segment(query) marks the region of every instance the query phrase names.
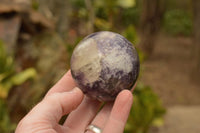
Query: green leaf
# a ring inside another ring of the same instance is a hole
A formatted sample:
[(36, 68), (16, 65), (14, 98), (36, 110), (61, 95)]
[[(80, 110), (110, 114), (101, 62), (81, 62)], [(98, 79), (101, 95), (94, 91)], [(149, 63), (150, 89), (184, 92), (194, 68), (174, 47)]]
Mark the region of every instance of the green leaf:
[(117, 0), (118, 7), (119, 6), (121, 6), (123, 8), (130, 8), (135, 6), (136, 4), (136, 0)]
[(95, 21), (95, 25), (98, 29), (103, 30), (110, 30), (111, 28), (111, 24), (105, 20), (100, 18), (96, 18)]
[(0, 98), (4, 98), (2, 99), (6, 98), (11, 88), (14, 86), (20, 85), (26, 81), (26, 80), (36, 77), (37, 74), (35, 69), (33, 68), (29, 68), (25, 70), (12, 76), (7, 78), (6, 81), (0, 83)]
[(155, 118), (152, 123), (153, 126), (159, 127), (163, 126), (164, 122), (164, 119), (160, 117), (159, 118)]
[(23, 83), (28, 79), (36, 77), (37, 73), (36, 75), (36, 70), (33, 68), (29, 68), (13, 76), (10, 81), (11, 81), (13, 85), (19, 85)]

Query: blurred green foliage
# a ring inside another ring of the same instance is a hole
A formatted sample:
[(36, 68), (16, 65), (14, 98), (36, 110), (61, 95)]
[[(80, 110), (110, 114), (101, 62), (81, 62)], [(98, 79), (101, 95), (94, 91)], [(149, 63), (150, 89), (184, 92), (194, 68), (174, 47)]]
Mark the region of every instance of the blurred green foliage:
[(14, 67), (14, 62), (12, 57), (8, 55), (7, 54), (2, 41), (0, 41), (0, 132), (3, 133), (8, 133), (14, 130), (16, 125), (17, 124), (12, 123), (9, 115), (9, 111), (6, 104), (7, 98), (8, 95), (12, 87), (20, 85), (30, 78), (34, 78), (36, 76), (36, 72), (35, 69), (31, 68), (30, 68), (18, 73), (15, 72)]
[(11, 122), (9, 114), (9, 112), (5, 103), (6, 102), (1, 99), (0, 100), (0, 132), (3, 133), (8, 133), (13, 132), (16, 126), (16, 124)]
[(100, 30), (111, 30), (111, 24), (107, 21), (104, 19), (100, 18), (96, 18), (95, 21), (95, 27)]
[(39, 4), (37, 0), (31, 0), (31, 3), (32, 9), (37, 10), (39, 9)]
[(74, 41), (74, 45), (73, 43), (67, 43), (65, 44), (66, 50), (69, 56), (69, 59), (67, 60), (70, 60), (72, 53), (76, 45), (75, 44), (77, 44), (84, 38), (82, 37), (77, 37), (75, 41)]
[(124, 8), (130, 8), (135, 6), (136, 2), (136, 0), (117, 0), (117, 5)]
[(164, 30), (168, 33), (172, 35), (183, 35), (187, 36), (191, 35), (193, 27), (193, 24), (192, 17), (191, 13), (187, 12), (183, 10), (177, 9), (172, 9), (174, 10), (170, 10), (166, 11), (165, 16), (164, 14), (163, 26)]
[[(137, 0), (108, 0), (110, 1), (104, 0), (93, 0), (95, 1), (91, 1), (95, 12), (95, 18), (94, 25), (96, 29), (95, 28), (96, 31), (103, 30), (118, 30), (120, 26), (125, 25), (131, 25), (133, 24), (138, 25), (139, 21), (139, 18), (140, 8), (137, 3), (138, 3)], [(86, 8), (85, 2), (82, 0), (71, 0), (71, 3), (73, 7), (74, 12), (71, 14), (74, 14), (73, 17), (78, 16), (79, 18), (87, 20), (89, 15), (89, 14)], [(74, 15), (78, 13), (78, 15)]]
[(32, 78), (36, 76), (36, 72), (35, 69), (31, 68), (29, 68), (19, 73), (17, 73), (15, 72), (13, 58), (11, 56), (7, 55), (6, 51), (2, 42), (0, 42), (0, 98), (5, 99), (3, 98), (7, 98), (7, 96), (11, 88), (14, 86), (20, 85), (26, 81), (27, 79)]
[(138, 83), (138, 84), (135, 89), (133, 94), (134, 98), (133, 106), (132, 107), (129, 118), (125, 128), (125, 133), (147, 133), (150, 126), (154, 126), (159, 127), (163, 122), (162, 116), (164, 115), (165, 111), (164, 107), (163, 107), (161, 102), (157, 95), (155, 94), (151, 88), (151, 87), (143, 85), (142, 83)]
[[(8, 57), (4, 48), (3, 43), (0, 39), (0, 67), (1, 65), (0, 70), (0, 74), (5, 73), (11, 73), (13, 68), (13, 61), (11, 57), (9, 55)], [(1, 77), (0, 78), (1, 79), (3, 79), (4, 76), (3, 76)]]
[(126, 27), (122, 34), (125, 38), (127, 38), (130, 42), (134, 44), (135, 47), (138, 43), (138, 38), (137, 33), (134, 26), (133, 25), (129, 25), (128, 27), (127, 25), (127, 29)]
[(134, 24), (135, 25), (139, 25), (140, 15), (140, 7), (139, 6), (135, 6), (133, 7), (124, 9), (123, 12), (122, 16), (123, 24), (126, 25)]

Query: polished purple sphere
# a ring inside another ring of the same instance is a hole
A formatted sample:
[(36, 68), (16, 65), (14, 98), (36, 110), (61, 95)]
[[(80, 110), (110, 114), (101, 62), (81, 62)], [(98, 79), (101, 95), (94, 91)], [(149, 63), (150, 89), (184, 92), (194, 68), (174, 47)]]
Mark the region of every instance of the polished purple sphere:
[(97, 32), (90, 35), (84, 38), (76, 47), (73, 52), (71, 59), (71, 72), (74, 79), (78, 87), (89, 97), (94, 99), (98, 99), (100, 101), (112, 101), (115, 99), (119, 92), (125, 89), (131, 89), (134, 85), (137, 79), (139, 72), (139, 58), (136, 50), (130, 42), (125, 38), (119, 34), (113, 32), (105, 31), (100, 31), (102, 32)]

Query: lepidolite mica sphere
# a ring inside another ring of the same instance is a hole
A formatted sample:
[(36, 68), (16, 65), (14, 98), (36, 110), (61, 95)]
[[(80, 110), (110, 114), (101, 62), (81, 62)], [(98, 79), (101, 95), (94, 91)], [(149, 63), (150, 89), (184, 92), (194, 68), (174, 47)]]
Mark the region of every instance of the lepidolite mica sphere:
[(136, 50), (133, 46), (131, 42), (130, 42), (125, 38), (119, 34), (113, 32), (105, 31), (100, 31), (102, 32), (97, 32), (90, 35), (84, 38), (76, 47), (73, 52), (71, 59), (71, 72), (74, 79), (77, 85), (84, 93), (86, 95), (91, 98), (96, 99), (100, 101), (112, 101), (115, 99), (119, 92), (125, 89), (131, 89), (134, 85), (137, 79), (139, 72), (139, 58)]

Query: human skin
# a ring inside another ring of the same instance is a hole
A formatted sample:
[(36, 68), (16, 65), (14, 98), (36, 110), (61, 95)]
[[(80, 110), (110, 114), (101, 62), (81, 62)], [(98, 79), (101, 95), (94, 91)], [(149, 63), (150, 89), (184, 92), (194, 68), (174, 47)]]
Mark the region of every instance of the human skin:
[[(102, 133), (123, 133), (126, 122), (132, 105), (133, 99), (131, 91), (127, 90), (121, 91), (114, 102), (110, 102), (106, 103), (100, 111), (99, 110), (102, 105), (102, 103), (96, 100), (93, 100), (85, 96), (81, 90), (77, 88), (72, 78), (70, 70), (47, 92), (47, 93), (43, 100), (36, 105), (19, 123), (16, 129), (15, 133), (84, 133), (87, 126), (91, 124), (95, 125), (103, 130)], [(68, 114), (68, 116), (63, 125), (60, 125), (59, 122), (62, 116)], [(91, 133), (91, 131), (86, 131), (86, 133)]]

